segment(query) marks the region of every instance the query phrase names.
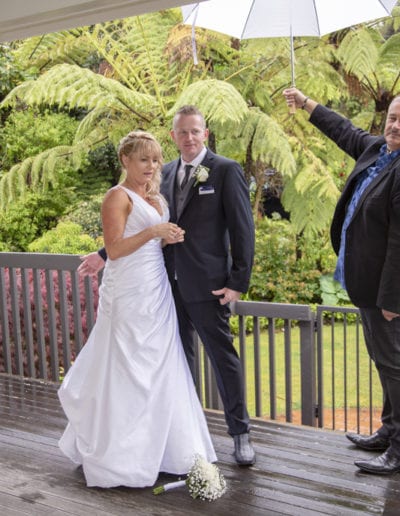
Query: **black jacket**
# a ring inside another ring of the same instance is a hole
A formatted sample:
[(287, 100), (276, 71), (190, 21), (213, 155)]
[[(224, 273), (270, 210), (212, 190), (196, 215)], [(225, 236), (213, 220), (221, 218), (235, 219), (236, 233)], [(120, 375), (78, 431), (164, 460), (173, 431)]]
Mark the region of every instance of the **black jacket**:
[(254, 226), (248, 188), (242, 169), (238, 163), (208, 151), (201, 164), (209, 169), (209, 176), (206, 182), (190, 187), (181, 215), (178, 217), (175, 205), (175, 188), (176, 176), (179, 165), (179, 158), (167, 164), (163, 167), (161, 190), (169, 205), (171, 222), (175, 222), (185, 230), (185, 241), (181, 244), (166, 246), (164, 252), (169, 277), (172, 281), (176, 273), (181, 293), (185, 301), (194, 302), (216, 299), (210, 292), (225, 287), (245, 293), (248, 289), (254, 253)]
[[(364, 308), (378, 307), (400, 314), (400, 160), (398, 156), (384, 169), (378, 175), (364, 191), (346, 233), (345, 263), (344, 261), (346, 286), (350, 298), (356, 306)], [(311, 114), (310, 121), (356, 161), (355, 167), (348, 178), (336, 207), (331, 227), (331, 238), (334, 251), (338, 253), (340, 244), (341, 232), (347, 205), (351, 198), (357, 176), (376, 161), (380, 148), (386, 142), (382, 136), (374, 136), (356, 127), (348, 120), (319, 104)]]

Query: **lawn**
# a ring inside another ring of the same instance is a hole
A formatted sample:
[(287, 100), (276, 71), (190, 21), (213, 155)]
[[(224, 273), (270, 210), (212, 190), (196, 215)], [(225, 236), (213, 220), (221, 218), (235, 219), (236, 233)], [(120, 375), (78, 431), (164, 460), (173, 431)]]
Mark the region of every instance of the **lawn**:
[[(337, 418), (347, 418), (358, 407), (368, 412), (375, 408), (379, 415), (382, 402), (382, 394), (378, 376), (368, 357), (360, 327), (355, 324), (344, 324), (336, 322), (334, 327), (327, 325), (323, 327), (323, 402), (325, 419), (330, 421), (328, 426), (338, 428), (333, 421)], [(275, 417), (278, 419), (285, 418), (286, 389), (287, 381), (285, 377), (285, 355), (284, 330), (275, 330), (272, 340), (267, 331), (261, 331), (260, 339), (261, 407), (260, 416), (270, 418), (272, 415), (271, 410), (270, 393), (275, 391), (276, 407)], [(300, 388), (300, 341), (298, 328), (294, 326), (291, 330), (291, 345), (290, 349), (291, 361), (289, 378), (291, 382), (293, 421), (299, 420), (298, 412), (301, 407)], [(248, 334), (246, 338), (245, 351), (247, 401), (250, 416), (256, 415), (254, 349), (253, 334)], [(274, 362), (275, 381), (271, 387), (270, 365)], [(239, 351), (238, 339), (235, 337), (235, 345)]]

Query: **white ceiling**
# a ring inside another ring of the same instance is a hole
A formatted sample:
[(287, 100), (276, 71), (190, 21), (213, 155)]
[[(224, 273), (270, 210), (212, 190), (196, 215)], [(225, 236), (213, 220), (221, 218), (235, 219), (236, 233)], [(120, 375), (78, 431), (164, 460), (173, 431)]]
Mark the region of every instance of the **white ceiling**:
[(127, 17), (179, 6), (193, 2), (193, 0), (0, 0), (0, 41), (4, 42), (28, 37), (92, 24), (104, 21)]

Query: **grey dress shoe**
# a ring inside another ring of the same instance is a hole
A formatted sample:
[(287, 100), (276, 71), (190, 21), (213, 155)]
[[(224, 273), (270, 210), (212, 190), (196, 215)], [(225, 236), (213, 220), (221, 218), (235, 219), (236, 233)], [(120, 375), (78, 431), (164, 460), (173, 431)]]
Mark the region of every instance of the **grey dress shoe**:
[(353, 463), (360, 469), (369, 473), (376, 474), (390, 474), (400, 472), (400, 456), (396, 455), (390, 449), (381, 455), (371, 460), (367, 461), (360, 460)]
[(248, 432), (243, 434), (233, 435), (234, 443), (234, 448), (235, 446), (234, 454), (237, 464), (242, 465), (252, 465), (256, 462), (255, 453), (253, 447), (250, 441)]
[(381, 436), (378, 432), (376, 432), (369, 436), (363, 436), (359, 434), (353, 433), (346, 433), (346, 437), (354, 444), (358, 447), (366, 450), (373, 451), (384, 451), (388, 449), (390, 445), (390, 440), (386, 437)]

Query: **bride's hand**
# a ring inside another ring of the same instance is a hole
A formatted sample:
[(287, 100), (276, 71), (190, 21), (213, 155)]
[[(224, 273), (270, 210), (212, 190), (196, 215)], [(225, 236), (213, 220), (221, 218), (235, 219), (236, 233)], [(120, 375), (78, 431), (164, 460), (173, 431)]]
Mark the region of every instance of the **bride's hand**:
[(164, 238), (163, 241), (163, 245), (172, 244), (180, 243), (184, 241), (184, 237), (185, 231), (181, 228), (177, 227), (177, 229), (174, 235), (170, 238)]
[(155, 231), (156, 236), (162, 238), (165, 244), (173, 244), (185, 241), (184, 240), (184, 235), (185, 231), (174, 223), (163, 223), (165, 224), (160, 224), (153, 227)]

